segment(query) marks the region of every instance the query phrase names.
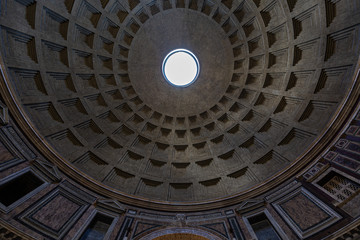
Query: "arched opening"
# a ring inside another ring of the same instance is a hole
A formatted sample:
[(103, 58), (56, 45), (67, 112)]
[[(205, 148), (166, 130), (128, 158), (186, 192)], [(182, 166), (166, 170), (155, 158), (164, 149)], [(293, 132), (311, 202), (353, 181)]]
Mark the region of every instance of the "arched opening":
[(195, 228), (188, 228), (186, 227), (182, 228), (178, 227), (180, 228), (167, 228), (155, 231), (140, 238), (137, 240), (211, 240), (222, 240), (224, 239), (210, 232), (201, 229)]

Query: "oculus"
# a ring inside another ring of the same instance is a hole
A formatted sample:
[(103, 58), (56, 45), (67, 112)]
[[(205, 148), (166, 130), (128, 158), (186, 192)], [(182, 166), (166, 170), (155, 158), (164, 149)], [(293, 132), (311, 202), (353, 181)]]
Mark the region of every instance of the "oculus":
[(191, 85), (198, 78), (200, 67), (198, 60), (194, 54), (188, 50), (184, 49), (176, 49), (167, 54), (163, 61), (162, 66), (162, 72), (165, 79), (171, 84), (175, 86), (184, 87)]

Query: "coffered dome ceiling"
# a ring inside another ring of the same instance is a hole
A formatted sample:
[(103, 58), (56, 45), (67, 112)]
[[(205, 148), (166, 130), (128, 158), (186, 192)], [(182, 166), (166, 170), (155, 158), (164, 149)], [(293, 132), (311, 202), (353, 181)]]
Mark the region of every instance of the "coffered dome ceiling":
[[(307, 0), (222, 0), (166, 0), (162, 1), (116, 0), (41, 0), (0, 1), (13, 21), (1, 21), (1, 32), (3, 69), (10, 94), (8, 100), (18, 112), (17, 117), (20, 125), (46, 155), (72, 177), (106, 190), (108, 194), (123, 196), (133, 199), (173, 202), (209, 202), (251, 191), (291, 170), (321, 138), (337, 115), (352, 85), (359, 55), (360, 2), (352, 0), (333, 1)], [(197, 81), (184, 89), (166, 83), (161, 71), (162, 61), (169, 52), (178, 48), (184, 48), (193, 52), (200, 62), (201, 70)]]

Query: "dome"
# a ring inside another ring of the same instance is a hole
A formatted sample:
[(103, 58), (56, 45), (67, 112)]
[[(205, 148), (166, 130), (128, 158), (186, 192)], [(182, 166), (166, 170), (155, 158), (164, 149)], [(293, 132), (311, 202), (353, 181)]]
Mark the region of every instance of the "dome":
[[(358, 95), (360, 5), (357, 1), (277, 0), (168, 0), (154, 1), (122, 0), (92, 1), (88, 0), (54, 1), (17, 0), (13, 1), (1, 1), (3, 15), (0, 19), (2, 48), (1, 63), (3, 78), (1, 92), (13, 120), (35, 149), (70, 179), (101, 195), (127, 204), (154, 210), (179, 211), (209, 210), (233, 205), (262, 194), (299, 176), (332, 145), (356, 107)], [(164, 64), (179, 50), (189, 54), (197, 67), (189, 83), (178, 86), (171, 83)]]

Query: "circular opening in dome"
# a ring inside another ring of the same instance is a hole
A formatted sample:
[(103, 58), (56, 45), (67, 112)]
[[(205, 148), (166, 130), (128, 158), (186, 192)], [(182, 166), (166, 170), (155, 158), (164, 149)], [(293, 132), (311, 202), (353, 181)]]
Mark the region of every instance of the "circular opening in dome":
[(183, 87), (188, 86), (194, 82), (198, 78), (200, 68), (199, 63), (195, 55), (191, 52), (185, 49), (177, 49), (170, 52), (165, 58), (162, 65), (162, 72), (166, 80), (173, 85)]

